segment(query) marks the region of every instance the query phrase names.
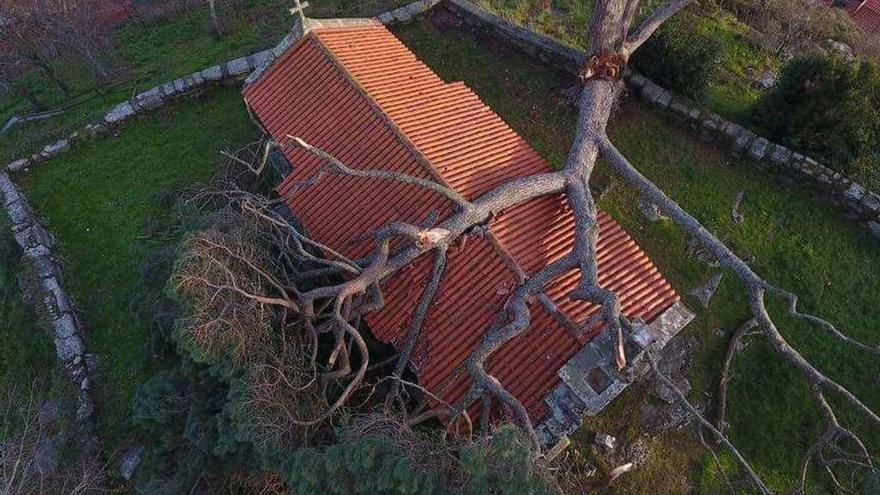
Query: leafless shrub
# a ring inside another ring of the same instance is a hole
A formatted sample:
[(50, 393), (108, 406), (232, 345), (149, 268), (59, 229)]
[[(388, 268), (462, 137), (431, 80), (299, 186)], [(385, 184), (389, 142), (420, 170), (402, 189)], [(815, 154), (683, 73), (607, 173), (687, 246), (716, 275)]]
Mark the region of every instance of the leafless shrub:
[(758, 28), (768, 36), (773, 50), (777, 56), (797, 54), (807, 51), (828, 39), (836, 39), (850, 43), (857, 38), (858, 29), (843, 9), (836, 9), (818, 0), (771, 0), (764, 3), (764, 15), (759, 19)]
[(83, 457), (63, 465), (58, 464), (59, 453), (54, 451), (62, 446), (56, 444), (60, 435), (50, 438), (51, 431), (39, 421), (39, 397), (45, 394), (35, 379), (26, 387), (13, 387), (0, 401), (0, 410), (2, 414), (0, 440), (0, 493), (7, 495), (34, 495), (52, 493), (79, 495), (102, 493), (106, 470), (106, 466), (100, 464), (91, 458)]
[(308, 423), (310, 419), (320, 415), (328, 406), (315, 369), (309, 366), (311, 352), (307, 345), (298, 342), (282, 343), (276, 352), (263, 353), (264, 362), (252, 365), (245, 380), (245, 397), (241, 404), (243, 423), (256, 443), (263, 446), (269, 445), (286, 450), (311, 444), (320, 427)]
[(192, 342), (194, 349), (207, 358), (215, 358), (227, 353), (235, 363), (241, 363), (268, 345), (274, 314), (263, 304), (270, 274), (269, 255), (256, 241), (254, 229), (245, 222), (229, 218), (223, 229), (216, 227), (191, 234), (184, 243), (172, 281), (178, 292), (185, 298), (190, 309), (190, 316), (183, 326), (182, 337)]

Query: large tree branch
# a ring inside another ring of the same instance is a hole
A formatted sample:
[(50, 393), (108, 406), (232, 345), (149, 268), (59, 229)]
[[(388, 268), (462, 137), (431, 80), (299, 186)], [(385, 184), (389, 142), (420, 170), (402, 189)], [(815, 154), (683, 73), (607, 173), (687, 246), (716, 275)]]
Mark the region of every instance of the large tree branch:
[[(520, 285), (509, 298), (505, 306), (507, 323), (493, 328), (485, 334), (481, 342), (467, 360), (467, 365), (474, 381), (474, 389), (480, 393), (488, 391), (512, 408), (518, 420), (528, 435), (538, 453), (540, 449), (540, 443), (527, 412), (521, 402), (508, 391), (504, 387), (497, 379), (486, 371), (485, 364), (491, 355), (512, 339), (528, 330), (531, 322), (531, 312), (528, 306), (528, 301), (530, 297), (542, 291), (544, 287), (556, 278), (575, 267), (577, 263), (573, 257), (567, 256), (546, 266)], [(465, 409), (469, 401), (464, 404)]]
[(623, 55), (626, 59), (648, 40), (661, 25), (679, 12), (694, 0), (670, 0), (652, 13), (627, 37), (623, 47)]

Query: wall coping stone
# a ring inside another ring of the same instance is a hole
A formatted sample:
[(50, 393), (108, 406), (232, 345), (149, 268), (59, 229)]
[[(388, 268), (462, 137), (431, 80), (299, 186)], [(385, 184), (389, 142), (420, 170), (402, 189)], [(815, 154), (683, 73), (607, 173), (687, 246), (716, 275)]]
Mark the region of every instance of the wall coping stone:
[(223, 71), (220, 65), (216, 65), (203, 69), (200, 73), (204, 80), (211, 81), (220, 81), (223, 77)]
[(225, 70), (226, 74), (233, 76), (237, 76), (248, 73), (253, 69), (249, 56), (245, 56), (227, 62), (225, 65), (226, 69)]
[(749, 152), (749, 156), (754, 160), (758, 162), (762, 160), (766, 157), (771, 143), (765, 138), (761, 137), (757, 137), (753, 142), (750, 148)]

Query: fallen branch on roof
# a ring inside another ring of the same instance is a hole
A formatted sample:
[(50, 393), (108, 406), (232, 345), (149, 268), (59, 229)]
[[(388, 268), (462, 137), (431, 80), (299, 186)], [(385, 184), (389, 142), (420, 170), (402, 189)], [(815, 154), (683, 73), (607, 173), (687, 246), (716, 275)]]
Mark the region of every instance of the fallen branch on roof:
[[(825, 399), (825, 393), (837, 396), (843, 404), (864, 416), (874, 428), (880, 427), (880, 417), (848, 389), (819, 370), (790, 345), (767, 310), (765, 300), (768, 291), (789, 301), (789, 314), (820, 327), (845, 344), (876, 354), (878, 349), (850, 337), (822, 318), (797, 311), (796, 296), (767, 282), (713, 234), (647, 178), (613, 144), (605, 130), (622, 91), (617, 65), (625, 61), (664, 21), (689, 4), (689, 0), (676, 0), (664, 5), (630, 35), (630, 28), (638, 8), (639, 0), (599, 0), (591, 21), (586, 73), (578, 98), (579, 113), (574, 142), (562, 170), (512, 179), (475, 198), (467, 200), (455, 190), (437, 182), (381, 169), (357, 170), (325, 151), (291, 135), (286, 142), (266, 144), (260, 164), (248, 168), (262, 171), (270, 147), (301, 148), (324, 163), (317, 173), (293, 185), (280, 201), (340, 176), (396, 182), (430, 191), (447, 199), (453, 205), (445, 218), (432, 219), (428, 226), (393, 222), (351, 241), (371, 241), (372, 253), (363, 260), (351, 260), (299, 232), (271, 208), (273, 203), (233, 189), (218, 194), (270, 228), (273, 240), (286, 248), (277, 267), (294, 275), (288, 281), (266, 276), (269, 272), (240, 259), (254, 271), (257, 282), (253, 289), (223, 278), (222, 262), (206, 257), (209, 270), (184, 281), (221, 293), (235, 293), (257, 307), (296, 313), (312, 342), (312, 364), (321, 382), (338, 390), (324, 412), (296, 424), (313, 425), (329, 420), (350, 400), (370, 368), (370, 354), (358, 327), (363, 315), (385, 308), (381, 284), (426, 255), (433, 256), (433, 266), (412, 318), (392, 376), (394, 380), (386, 405), (397, 403), (399, 389), (408, 385), (399, 379), (410, 358), (444, 274), (448, 248), (489, 223), (499, 213), (545, 195), (564, 194), (575, 220), (573, 250), (528, 276), (519, 272), (516, 286), (465, 362), (472, 385), (460, 402), (417, 413), (409, 420), (415, 424), (434, 417), (453, 421), (479, 402), (482, 406), (481, 425), (489, 424), (488, 407), (494, 398), (511, 411), (539, 454), (539, 440), (525, 406), (485, 365), (502, 346), (531, 329), (530, 298), (540, 298), (546, 286), (576, 268), (581, 276), (568, 298), (601, 306), (597, 321), (612, 333), (617, 368), (622, 371), (630, 365), (624, 344), (625, 321), (617, 294), (599, 284), (597, 267), (598, 211), (589, 180), (600, 156), (625, 180), (708, 251), (743, 284), (749, 295), (752, 319), (781, 359), (797, 368), (814, 391), (814, 401), (826, 420), (827, 430), (804, 455), (801, 482), (795, 489), (802, 491), (808, 467), (814, 461), (824, 468), (835, 485), (842, 486), (836, 473), (841, 465), (873, 468), (873, 459), (858, 435), (840, 425), (832, 406)], [(670, 380), (657, 370), (653, 355), (646, 353), (652, 369), (700, 424), (734, 455), (754, 486), (764, 494), (771, 491), (722, 430), (703, 417)], [(318, 358), (318, 339), (329, 338), (331, 350)], [(836, 457), (828, 461), (824, 453), (832, 449)]]

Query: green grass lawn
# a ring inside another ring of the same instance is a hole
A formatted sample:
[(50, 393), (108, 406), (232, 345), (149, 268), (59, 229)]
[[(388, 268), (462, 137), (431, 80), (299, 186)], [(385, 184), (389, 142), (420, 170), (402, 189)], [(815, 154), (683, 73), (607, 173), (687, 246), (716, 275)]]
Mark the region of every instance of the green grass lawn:
[[(749, 40), (747, 27), (731, 14), (718, 8), (693, 6), (684, 15), (690, 15), (698, 30), (715, 38), (722, 46), (721, 62), (713, 73), (703, 99), (705, 104), (715, 112), (727, 118), (745, 122), (750, 107), (760, 96), (760, 90), (754, 88), (745, 74), (747, 66), (757, 70), (778, 68), (780, 62)], [(588, 40), (587, 28), (594, 3), (586, 0), (553, 0), (544, 4), (550, 7), (545, 10), (540, 7), (542, 2), (527, 0), (474, 0), (482, 7), (513, 22), (529, 27), (537, 32), (551, 36), (572, 46), (585, 48)], [(642, 16), (646, 16), (657, 2), (647, 1), (640, 6)]]
[[(855, 336), (876, 344), (880, 310), (875, 303), (880, 297), (880, 244), (829, 206), (816, 200), (816, 192), (754, 169), (701, 142), (688, 132), (678, 129), (636, 102), (629, 102), (616, 117), (609, 130), (619, 146), (641, 170), (743, 256), (754, 256), (753, 266), (768, 279), (801, 295), (801, 308), (819, 313)], [(558, 92), (572, 81), (518, 53), (501, 48), (489, 51), (472, 36), (461, 33), (443, 34), (426, 21), (397, 31), (411, 49), (447, 81), (463, 80), (556, 166), (561, 165), (570, 143), (576, 113), (564, 104)], [(791, 481), (799, 458), (819, 428), (818, 417), (795, 370), (780, 363), (764, 342), (757, 338), (737, 360), (730, 398), (731, 435), (764, 476), (780, 489)], [(611, 190), (600, 203), (632, 233), (682, 294), (706, 280), (715, 272), (703, 264), (684, 257), (686, 239), (681, 231), (670, 223), (648, 223), (638, 211), (635, 192), (600, 167), (596, 182), (611, 183)], [(717, 368), (729, 335), (748, 316), (745, 293), (729, 273), (709, 309), (704, 311), (694, 299), (684, 299), (699, 315), (686, 330), (702, 344), (691, 374), (695, 399), (714, 388)], [(840, 346), (818, 329), (789, 321), (776, 303), (774, 313), (786, 335), (810, 359), (878, 409), (880, 396), (875, 381), (863, 378), (879, 376), (880, 366), (872, 357)], [(703, 493), (716, 493), (723, 488), (707, 457), (684, 436), (671, 435), (646, 468), (621, 481), (619, 493), (680, 493), (686, 490), (688, 473), (703, 481)], [(644, 395), (637, 387), (588, 428), (622, 428), (623, 438), (634, 439), (638, 432), (622, 425), (615, 418), (631, 417)], [(746, 191), (745, 222), (739, 226), (731, 220), (732, 203), (738, 191)], [(868, 437), (875, 448), (880, 446), (876, 432)]]
[[(288, 0), (247, 0), (235, 11), (219, 11), (224, 33), (218, 40), (213, 33), (206, 6), (170, 19), (160, 19), (144, 24), (132, 20), (119, 28), (113, 38), (114, 52), (109, 63), (121, 73), (111, 86), (99, 85), (83, 67), (69, 64), (57, 64), (56, 68), (76, 96), (75, 106), (62, 115), (43, 121), (18, 125), (0, 137), (0, 165), (24, 155), (38, 151), (43, 145), (75, 130), (90, 118), (98, 117), (108, 108), (154, 86), (212, 65), (273, 46), (292, 26), (293, 19), (288, 11), (291, 4)], [(306, 12), (313, 17), (340, 17), (371, 16), (408, 3), (404, 0), (315, 0)], [(46, 81), (31, 76), (25, 79), (28, 86), (50, 106), (66, 105), (67, 100), (58, 89)], [(29, 104), (12, 94), (0, 99), (0, 126), (12, 115), (30, 113)]]
[[(163, 364), (152, 358), (148, 348), (150, 327), (135, 316), (130, 306), (146, 250), (175, 242), (173, 237), (146, 235), (168, 225), (169, 206), (158, 199), (164, 192), (210, 178), (221, 167), (218, 150), (247, 142), (255, 133), (235, 89), (220, 89), (127, 124), (117, 137), (103, 138), (17, 178), (58, 240), (58, 251), (65, 261), (66, 281), (86, 323), (90, 350), (97, 354), (101, 432), (110, 451), (121, 446), (129, 429), (130, 406), (135, 388)], [(754, 266), (771, 280), (799, 292), (804, 308), (818, 311), (854, 335), (876, 342), (880, 283), (872, 276), (880, 271), (880, 246), (852, 223), (841, 219), (833, 209), (816, 201), (814, 190), (783, 183), (775, 176), (759, 172), (694, 139), (636, 103), (628, 103), (612, 124), (611, 131), (622, 150), (647, 174), (740, 253), (755, 256)], [(424, 20), (397, 30), (402, 39), (445, 80), (463, 80), (556, 166), (561, 164), (570, 143), (575, 115), (558, 93), (572, 82), (564, 76), (514, 51), (487, 47), (465, 32), (445, 33)], [(731, 394), (732, 435), (762, 473), (778, 487), (791, 480), (798, 457), (818, 426), (816, 414), (806, 400), (796, 372), (776, 362), (767, 347), (757, 340), (738, 358)], [(683, 256), (685, 240), (680, 230), (666, 223), (647, 223), (637, 210), (635, 193), (601, 168), (596, 180), (613, 186), (600, 203), (635, 236), (681, 293), (708, 279), (713, 270)], [(616, 493), (681, 493), (697, 482), (702, 493), (718, 493), (719, 479), (709, 460), (686, 433), (674, 433), (655, 441), (649, 463), (616, 484)], [(691, 376), (697, 400), (710, 385), (728, 334), (746, 317), (743, 292), (728, 274), (710, 309), (704, 311), (690, 298), (685, 300), (700, 316), (686, 331), (702, 344)], [(784, 330), (807, 356), (866, 399), (872, 407), (880, 407), (876, 383), (862, 377), (877, 377), (880, 368), (864, 355), (842, 349), (816, 329), (782, 320)], [(620, 418), (632, 419), (646, 394), (634, 386), (603, 415), (590, 421), (586, 427), (615, 432), (623, 444), (638, 436), (638, 430)], [(745, 223), (737, 225), (729, 219), (733, 199), (739, 190), (746, 190)], [(14, 302), (0, 307), (18, 325), (28, 322)], [(20, 358), (28, 349), (9, 350), (8, 360), (23, 359), (26, 367), (39, 365), (41, 358)], [(27, 334), (30, 328), (21, 325), (18, 334)], [(876, 436), (869, 437), (873, 447), (880, 444)]]
[(137, 120), (124, 128), (120, 135), (100, 140), (15, 178), (26, 191), (32, 205), (58, 239), (57, 253), (64, 261), (67, 287), (79, 308), (86, 327), (89, 349), (98, 356), (97, 396), (101, 409), (99, 417), (101, 430), (112, 451), (129, 429), (127, 421), (135, 389), (154, 373), (156, 364), (148, 348), (150, 328), (148, 324), (138, 319), (130, 308), (145, 250), (173, 242), (173, 238), (149, 236), (149, 232), (160, 232), (169, 219), (170, 205), (158, 199), (162, 193), (210, 179), (222, 166), (218, 151), (247, 143), (257, 133), (246, 115), (238, 89), (226, 88)]
[(699, 31), (710, 37), (717, 39), (723, 48), (719, 65), (713, 74), (704, 97), (704, 104), (720, 115), (741, 122), (748, 122), (751, 107), (761, 98), (762, 90), (754, 86), (746, 75), (748, 68), (756, 72), (767, 69), (778, 72), (783, 62), (748, 39), (748, 26), (739, 21), (730, 13), (720, 10), (713, 15), (692, 16)]

